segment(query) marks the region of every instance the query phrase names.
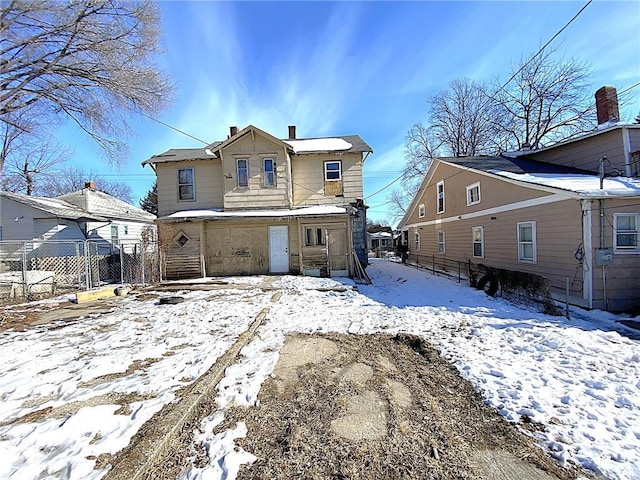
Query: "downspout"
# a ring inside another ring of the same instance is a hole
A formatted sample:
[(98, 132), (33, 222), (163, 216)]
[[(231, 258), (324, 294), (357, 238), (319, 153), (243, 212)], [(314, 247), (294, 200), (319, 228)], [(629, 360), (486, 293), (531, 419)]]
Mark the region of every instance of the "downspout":
[(630, 150), (631, 152), (630, 134), (629, 130), (626, 126), (622, 128), (623, 144), (623, 151), (625, 167), (625, 174), (627, 178), (632, 177), (632, 170), (631, 159)]
[[(605, 243), (605, 227), (604, 223), (605, 219), (604, 202), (604, 198), (598, 199), (599, 207), (599, 247), (601, 250), (606, 248)], [(602, 271), (603, 293), (605, 310), (608, 310), (608, 303), (606, 281), (606, 266), (602, 264)], [(600, 189), (603, 190), (604, 170), (604, 163), (608, 158), (604, 156), (600, 160), (599, 164), (600, 182)]]
[(588, 200), (582, 200), (582, 213), (583, 217), (582, 226), (583, 243), (584, 247), (583, 266), (583, 298), (586, 300), (588, 308), (593, 308), (593, 271), (591, 267), (593, 265), (592, 230), (592, 203)]

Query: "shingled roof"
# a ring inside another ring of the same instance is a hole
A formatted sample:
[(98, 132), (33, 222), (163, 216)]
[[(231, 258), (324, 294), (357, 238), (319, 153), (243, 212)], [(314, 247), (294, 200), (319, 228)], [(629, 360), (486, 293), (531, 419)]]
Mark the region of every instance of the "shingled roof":
[(526, 157), (509, 158), (504, 156), (472, 156), (468, 157), (444, 157), (439, 160), (464, 167), (486, 172), (501, 171), (520, 174), (531, 173), (570, 174), (593, 175), (593, 172), (566, 166), (537, 161)]
[(60, 199), (43, 197), (31, 196), (2, 191), (0, 191), (0, 197), (5, 198), (36, 209), (53, 216), (60, 218), (72, 220), (81, 220), (106, 221), (106, 219), (100, 216), (91, 214), (75, 205)]
[(154, 215), (116, 198), (103, 192), (93, 190), (89, 188), (79, 190), (56, 198), (77, 206), (92, 214), (109, 219), (127, 220), (131, 221), (150, 222), (156, 218)]

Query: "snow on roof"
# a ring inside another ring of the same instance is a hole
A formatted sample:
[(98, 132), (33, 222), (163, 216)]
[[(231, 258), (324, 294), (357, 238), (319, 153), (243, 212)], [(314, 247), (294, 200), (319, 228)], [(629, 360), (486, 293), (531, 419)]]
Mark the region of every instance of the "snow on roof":
[(391, 238), (392, 236), (392, 234), (388, 232), (376, 232), (374, 233), (369, 233), (370, 237), (375, 239), (376, 238)]
[(200, 218), (231, 218), (274, 217), (306, 216), (311, 215), (328, 215), (343, 214), (347, 213), (346, 208), (332, 205), (316, 206), (287, 210), (283, 209), (263, 210), (240, 210), (236, 211), (204, 210), (195, 210), (179, 211), (161, 218), (163, 219)]
[(294, 140), (284, 140), (284, 142), (291, 146), (295, 153), (312, 152), (322, 152), (343, 151), (353, 148), (352, 144), (341, 138), (330, 137), (328, 138)]
[(491, 173), (515, 180), (566, 190), (578, 193), (582, 196), (589, 197), (613, 197), (640, 196), (640, 179), (624, 177), (613, 177), (605, 178), (603, 182), (603, 188), (600, 190), (600, 180), (598, 176), (594, 175), (568, 174), (529, 173), (525, 174), (520, 174), (496, 170), (492, 170)]
[(105, 193), (88, 189), (84, 189), (60, 196), (59, 198), (85, 209), (92, 214), (102, 216), (111, 219), (118, 219), (135, 221), (152, 222), (156, 217), (154, 215), (112, 196)]
[(22, 204), (48, 213), (56, 217), (74, 220), (84, 219), (101, 221), (105, 221), (105, 219), (95, 214), (92, 214), (73, 204), (62, 199), (45, 197), (30, 196), (8, 192), (0, 192), (0, 196), (7, 198)]

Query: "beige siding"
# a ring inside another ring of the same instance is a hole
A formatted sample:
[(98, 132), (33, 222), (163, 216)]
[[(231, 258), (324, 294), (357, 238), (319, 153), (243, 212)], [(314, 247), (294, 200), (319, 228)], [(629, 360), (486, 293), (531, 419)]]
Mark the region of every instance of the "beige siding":
[[(636, 311), (640, 309), (640, 253), (613, 253), (613, 263), (607, 266), (595, 266), (595, 258), (596, 250), (600, 248), (600, 212), (599, 203), (596, 199), (591, 205), (592, 225), (592, 244), (591, 255), (586, 256), (592, 261), (593, 297), (593, 308), (605, 309), (605, 301), (610, 311)], [(640, 214), (640, 197), (623, 199), (608, 199), (604, 201), (604, 235), (603, 248), (610, 249), (614, 248), (614, 213), (635, 213)]]
[[(439, 263), (446, 261), (454, 268), (456, 262), (479, 264), (499, 268), (530, 273), (547, 277), (555, 292), (564, 292), (567, 276), (571, 285), (571, 295), (579, 299), (583, 298), (582, 281), (582, 267), (573, 254), (582, 242), (581, 225), (581, 208), (578, 200), (567, 200), (558, 202), (464, 219), (447, 217), (446, 221), (412, 228), (409, 237), (410, 258), (428, 266), (435, 255)], [(518, 260), (517, 223), (528, 221), (535, 221), (537, 258), (535, 263), (522, 262)], [(483, 227), (484, 235), (484, 257), (473, 257), (472, 227)], [(445, 254), (438, 253), (438, 230), (445, 231)], [(413, 240), (415, 231), (420, 232), (420, 250), (416, 251)]]
[[(345, 153), (341, 155), (331, 154), (300, 154), (292, 157), (293, 196), (293, 202), (295, 206), (350, 203), (363, 198), (362, 171), (363, 162), (361, 153)], [(324, 168), (324, 161), (341, 161), (343, 192), (342, 196), (330, 195), (325, 195)]]
[[(249, 133), (227, 147), (223, 151), (224, 206), (225, 210), (244, 209), (250, 208), (257, 209), (286, 208), (290, 207), (289, 196), (290, 189), (287, 166), (288, 157), (283, 146), (273, 142), (257, 133), (253, 135)], [(276, 176), (275, 187), (264, 187), (264, 169), (263, 158), (274, 158)], [(237, 170), (237, 160), (242, 158), (248, 159), (248, 187), (238, 187)]]
[[(156, 165), (158, 188), (158, 216), (165, 216), (177, 211), (201, 209), (218, 209), (223, 207), (223, 191), (222, 168), (219, 160), (198, 160), (194, 161), (160, 163)], [(178, 201), (178, 173), (179, 168), (194, 168), (195, 186), (195, 201)]]
[(623, 135), (623, 129), (614, 129), (614, 130), (590, 137), (548, 150), (537, 152), (533, 151), (530, 155), (534, 159), (550, 163), (583, 169), (595, 172), (598, 171), (600, 159), (604, 156), (612, 163), (606, 165), (606, 172), (616, 170), (624, 172), (625, 162)]
[[(447, 164), (440, 163), (436, 168), (428, 185), (422, 192), (420, 198), (406, 223), (411, 224), (478, 212), (491, 208), (502, 206), (506, 203), (515, 203), (551, 195), (547, 192), (515, 185), (493, 177)], [(480, 196), (481, 200), (478, 204), (467, 206), (466, 197), (466, 187), (477, 182), (480, 184)], [(437, 182), (444, 181), (445, 205), (444, 214), (437, 213), (437, 184)], [(424, 218), (419, 217), (419, 204), (425, 204), (425, 214)]]

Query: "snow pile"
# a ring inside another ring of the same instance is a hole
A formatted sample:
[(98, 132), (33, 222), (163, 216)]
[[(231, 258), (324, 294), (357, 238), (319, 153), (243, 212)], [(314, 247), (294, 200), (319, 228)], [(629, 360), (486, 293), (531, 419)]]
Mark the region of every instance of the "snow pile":
[(284, 142), (291, 146), (295, 153), (328, 152), (339, 151), (344, 151), (354, 147), (351, 143), (341, 138), (321, 138), (317, 139), (289, 140), (284, 140)]

